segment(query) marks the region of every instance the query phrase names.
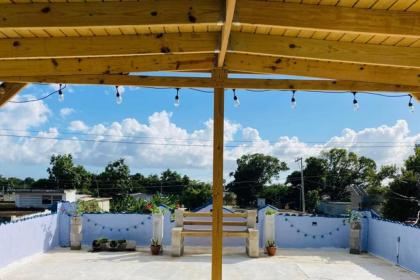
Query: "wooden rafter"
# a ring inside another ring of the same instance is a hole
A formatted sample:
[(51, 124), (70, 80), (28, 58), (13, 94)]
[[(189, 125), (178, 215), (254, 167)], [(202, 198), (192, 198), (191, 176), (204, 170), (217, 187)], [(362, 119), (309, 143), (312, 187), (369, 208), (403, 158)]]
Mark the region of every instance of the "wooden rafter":
[(86, 74), (116, 74), (132, 72), (163, 71), (186, 71), (211, 70), (214, 66), (214, 54), (192, 54), (174, 55), (169, 54), (165, 55), (124, 56), (112, 57), (71, 58), (44, 59), (12, 60), (3, 60), (0, 64), (0, 76), (25, 76), (48, 75), (63, 75)]
[(183, 33), (165, 34), (160, 34), (134, 35), (85, 37), (28, 38), (16, 39), (4, 39), (0, 40), (0, 59), (27, 58), (77, 57), (94, 56), (109, 56), (153, 54), (166, 54), (170, 53), (174, 54), (185, 53), (214, 53), (217, 41), (217, 33)]
[(391, 46), (353, 43), (322, 40), (290, 37), (270, 35), (263, 35), (235, 32), (231, 33), (230, 50), (234, 52), (290, 57), (312, 59), (330, 61), (354, 63), (370, 64), (420, 68), (420, 48), (414, 48)]
[(220, 6), (219, 1), (209, 0), (201, 0), (197, 1), (185, 0), (177, 0), (175, 6), (172, 0), (162, 0), (158, 1), (150, 0), (143, 0), (141, 1), (128, 1), (123, 3), (117, 2), (104, 2), (100, 1), (90, 2), (50, 3), (38, 3), (0, 4), (0, 10), (2, 14), (0, 22), (0, 31), (3, 29), (54, 28), (100, 27), (131, 26), (162, 26), (186, 24), (202, 24), (217, 23), (220, 18)]
[(21, 90), (27, 85), (24, 83), (2, 83), (4, 84), (0, 84), (0, 107), (3, 105), (17, 94)]
[(413, 92), (411, 93), (414, 98), (418, 101), (420, 102), (420, 92)]
[(239, 23), (246, 25), (269, 26), (275, 26), (292, 29), (298, 29), (318, 31), (335, 31), (351, 33), (361, 33), (375, 35), (383, 34), (386, 35), (398, 35), (408, 37), (420, 37), (420, 13), (401, 11), (351, 8), (334, 6), (301, 4), (295, 3), (286, 3), (282, 1), (238, 0), (236, 9), (238, 17), (236, 18)]
[(218, 57), (218, 64), (217, 62), (218, 67), (223, 67), (226, 54), (229, 42), (234, 13), (235, 11), (236, 0), (226, 0), (225, 22), (223, 27), (222, 29), (221, 38), (220, 51)]
[(385, 66), (379, 66), (349, 63), (344, 63), (321, 61), (302, 59), (279, 57), (253, 55), (229, 53), (226, 58), (226, 68), (230, 71), (234, 71), (264, 74), (279, 74), (312, 77), (340, 80), (347, 80), (379, 83), (420, 86), (420, 70), (413, 68), (404, 68)]
[(302, 80), (280, 79), (233, 78), (228, 78), (217, 83), (214, 79), (202, 77), (181, 77), (159, 76), (110, 75), (68, 75), (56, 76), (0, 77), (0, 80), (11, 82), (28, 83), (56, 83), (69, 84), (112, 85), (166, 87), (177, 88), (212, 88), (221, 86), (232, 89), (260, 89), (283, 90), (303, 90), (346, 91), (368, 91), (409, 92), (420, 92), (420, 86), (407, 86), (395, 84), (384, 84), (364, 82), (328, 80)]

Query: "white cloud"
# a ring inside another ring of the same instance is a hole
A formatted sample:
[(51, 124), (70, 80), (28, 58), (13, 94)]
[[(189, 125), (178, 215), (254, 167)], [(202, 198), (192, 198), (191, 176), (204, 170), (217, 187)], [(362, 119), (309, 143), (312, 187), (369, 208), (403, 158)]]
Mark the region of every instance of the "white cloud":
[(68, 107), (60, 109), (60, 115), (63, 119), (64, 118), (76, 112), (75, 111), (73, 108), (66, 108)]
[[(213, 120), (209, 120), (203, 123), (200, 129), (190, 131), (175, 124), (172, 120), (172, 113), (164, 111), (152, 114), (144, 124), (133, 117), (109, 124), (98, 123), (90, 126), (81, 120), (72, 121), (68, 125), (68, 130), (74, 132), (73, 140), (83, 139), (89, 141), (58, 141), (56, 137), (69, 139), (69, 134), (61, 135), (57, 129), (52, 127), (34, 135), (46, 139), (18, 138), (0, 137), (0, 146), (8, 148), (0, 150), (0, 157), (3, 163), (48, 164), (51, 154), (64, 153), (72, 153), (78, 162), (86, 165), (102, 167), (110, 161), (123, 157), (127, 159), (131, 167), (138, 169), (162, 169), (167, 168), (189, 170), (198, 169), (211, 170), (212, 162), (212, 150)], [(256, 128), (246, 127), (226, 119), (224, 138), (226, 142), (225, 155), (225, 166), (226, 174), (234, 169), (236, 159), (245, 153), (265, 153), (275, 156), (288, 163), (291, 168), (297, 168), (294, 159), (300, 156), (307, 157), (318, 154), (324, 149), (335, 147), (345, 147), (350, 150), (374, 159), (380, 164), (401, 164), (413, 151), (414, 142), (420, 141), (420, 134), (411, 135), (406, 121), (400, 120), (391, 126), (384, 125), (359, 131), (344, 129), (341, 134), (324, 143), (317, 144), (304, 142), (295, 137), (281, 136), (274, 140), (263, 139)], [(36, 102), (25, 104), (7, 104), (0, 112), (0, 127), (27, 130), (45, 125), (51, 112), (43, 102)], [(18, 135), (30, 135), (24, 132)]]

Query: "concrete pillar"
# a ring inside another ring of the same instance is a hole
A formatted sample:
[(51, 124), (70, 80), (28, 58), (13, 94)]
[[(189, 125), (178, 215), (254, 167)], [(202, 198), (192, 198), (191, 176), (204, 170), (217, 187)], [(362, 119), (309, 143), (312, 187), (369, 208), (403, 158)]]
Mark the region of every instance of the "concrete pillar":
[(184, 216), (185, 208), (177, 208), (179, 209), (175, 209), (175, 227), (183, 227)]
[(163, 235), (164, 229), (163, 225), (164, 219), (164, 215), (161, 213), (157, 213), (152, 215), (153, 228), (152, 233), (152, 238), (153, 240), (157, 240), (161, 246), (161, 250), (163, 250)]
[(171, 242), (171, 250), (172, 256), (177, 257), (181, 256), (183, 255), (184, 247), (182, 233), (182, 227), (174, 227), (173, 229), (172, 227)]
[(259, 231), (256, 229), (249, 228), (248, 231), (248, 237), (246, 243), (246, 251), (249, 257), (253, 257), (255, 258), (259, 257)]
[(83, 217), (77, 216), (71, 218), (70, 231), (70, 244), (71, 250), (80, 250), (81, 248), (82, 234), (82, 221)]
[(263, 238), (264, 244), (264, 248), (267, 246), (265, 246), (267, 242), (268, 241), (274, 241), (276, 240), (275, 233), (275, 216), (277, 215), (265, 215), (264, 220), (264, 240)]
[(248, 210), (247, 213), (247, 227), (250, 228), (256, 228), (257, 211), (255, 210)]
[(362, 226), (361, 221), (357, 220), (356, 221), (352, 221), (350, 224), (350, 238), (349, 240), (350, 254), (360, 254), (362, 250), (361, 243), (361, 236)]

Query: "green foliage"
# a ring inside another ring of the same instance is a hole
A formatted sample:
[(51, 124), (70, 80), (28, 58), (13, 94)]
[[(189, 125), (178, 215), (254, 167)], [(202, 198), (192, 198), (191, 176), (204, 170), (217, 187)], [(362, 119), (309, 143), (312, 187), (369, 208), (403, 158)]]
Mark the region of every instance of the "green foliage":
[(78, 201), (77, 204), (77, 209), (76, 211), (78, 215), (80, 215), (84, 213), (101, 212), (101, 210), (97, 201), (93, 201)]
[(266, 203), (274, 206), (278, 208), (284, 208), (285, 204), (294, 199), (290, 196), (293, 194), (293, 189), (285, 185), (277, 184), (276, 184), (274, 185), (267, 186), (263, 188), (259, 195), (259, 197), (264, 198), (266, 199)]
[(247, 154), (238, 159), (237, 160), (237, 170), (229, 175), (235, 178), (231, 183), (228, 184), (228, 189), (236, 194), (237, 198), (237, 203), (242, 207), (254, 206), (256, 203), (257, 195), (262, 191), (263, 187), (274, 179), (277, 179), (281, 171), (289, 170), (286, 163), (280, 161), (276, 158), (268, 155), (260, 154)]
[(119, 195), (126, 195), (132, 192), (132, 186), (130, 178), (130, 170), (124, 159), (120, 159), (115, 161), (111, 162), (106, 166), (104, 171), (100, 174), (97, 179), (99, 182), (98, 188), (101, 196), (113, 197), (113, 198)]
[(151, 200), (151, 202), (152, 204), (157, 206), (162, 205), (164, 205), (172, 209), (174, 209), (178, 203), (178, 199), (176, 196), (172, 195), (162, 195), (161, 193), (158, 193), (154, 194)]
[(155, 239), (151, 239), (151, 246), (161, 246), (161, 242), (159, 240)]
[(306, 207), (309, 212), (314, 212), (316, 208), (320, 201), (320, 195), (318, 190), (312, 190), (308, 191), (305, 197)]
[(266, 247), (276, 247), (276, 244), (274, 240), (267, 240), (266, 243)]
[(278, 212), (273, 209), (269, 208), (265, 211), (265, 215), (269, 216), (272, 215), (276, 215)]
[(180, 199), (186, 208), (193, 209), (201, 206), (208, 202), (211, 198), (212, 197), (211, 186), (208, 184), (195, 182), (195, 184), (186, 187), (182, 192)]

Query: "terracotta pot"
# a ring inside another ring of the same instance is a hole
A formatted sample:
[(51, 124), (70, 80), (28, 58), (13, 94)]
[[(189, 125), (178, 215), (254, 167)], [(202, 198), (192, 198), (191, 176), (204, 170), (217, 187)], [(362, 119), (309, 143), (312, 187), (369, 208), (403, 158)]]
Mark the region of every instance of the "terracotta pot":
[(267, 254), (270, 256), (272, 256), (276, 255), (276, 247), (266, 247)]
[(161, 250), (161, 246), (160, 245), (154, 246), (156, 245), (151, 245), (150, 247), (152, 255), (159, 255)]

